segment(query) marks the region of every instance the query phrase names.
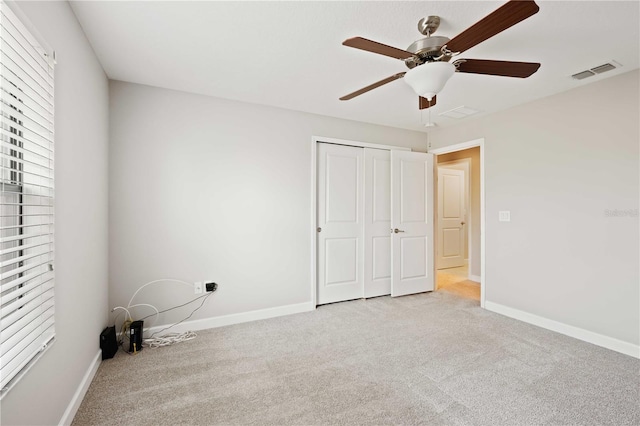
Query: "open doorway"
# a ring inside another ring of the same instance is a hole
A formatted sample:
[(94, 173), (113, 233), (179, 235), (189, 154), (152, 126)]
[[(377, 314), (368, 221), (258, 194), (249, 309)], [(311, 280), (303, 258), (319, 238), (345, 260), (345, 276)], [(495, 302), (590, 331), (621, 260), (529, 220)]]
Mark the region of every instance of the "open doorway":
[(479, 301), (483, 306), (484, 290), (482, 280), (483, 273), (482, 232), (483, 215), (482, 190), (482, 141), (474, 141), (470, 143), (429, 151), (437, 155), (434, 160), (436, 180), (435, 195), (435, 228), (436, 260), (436, 290), (450, 293), (463, 297)]
[[(470, 254), (472, 219), (471, 205), (472, 179), (472, 156), (478, 156), (478, 147), (437, 157), (436, 171), (437, 177), (437, 220), (435, 224), (437, 237), (436, 280), (436, 289), (480, 301), (480, 284), (471, 280)], [(459, 158), (468, 155), (468, 157)]]

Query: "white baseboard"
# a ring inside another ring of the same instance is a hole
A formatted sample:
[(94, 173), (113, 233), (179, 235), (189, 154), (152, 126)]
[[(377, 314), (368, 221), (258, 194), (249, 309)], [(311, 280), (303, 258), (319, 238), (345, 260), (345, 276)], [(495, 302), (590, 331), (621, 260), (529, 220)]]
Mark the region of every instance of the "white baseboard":
[(70, 425), (72, 422), (93, 379), (97, 371), (101, 361), (101, 351), (98, 352), (94, 359), (90, 365), (71, 400), (60, 420), (58, 425)]
[(468, 279), (469, 280), (474, 282), (481, 283), (481, 277), (477, 275), (473, 275), (469, 274)]
[(583, 329), (563, 323), (542, 317), (492, 302), (486, 300), (484, 308), (490, 311), (534, 325), (590, 343), (640, 359), (640, 345), (637, 345)]
[[(187, 331), (194, 331), (220, 327), (230, 325), (265, 319), (311, 311), (315, 310), (315, 306), (309, 302), (296, 304), (258, 310), (209, 318), (184, 322), (173, 327), (167, 332), (175, 332), (179, 333)], [(168, 326), (166, 325), (152, 327), (144, 330), (145, 334), (148, 335), (161, 330)]]

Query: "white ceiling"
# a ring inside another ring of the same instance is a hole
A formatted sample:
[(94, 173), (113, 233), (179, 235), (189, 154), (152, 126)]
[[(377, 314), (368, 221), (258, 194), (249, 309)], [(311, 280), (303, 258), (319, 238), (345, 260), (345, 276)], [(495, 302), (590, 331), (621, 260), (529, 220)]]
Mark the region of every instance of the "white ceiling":
[[(109, 78), (119, 80), (366, 122), (423, 131), (429, 112), (417, 110), (417, 96), (401, 79), (349, 101), (338, 101), (339, 97), (406, 69), (402, 61), (342, 46), (341, 42), (349, 37), (360, 36), (403, 49), (421, 36), (417, 30), (417, 20), (428, 15), (440, 15), (442, 22), (436, 34), (452, 38), (505, 2), (456, 1), (382, 2), (248, 2), (72, 1), (72, 7)], [(460, 120), (437, 116), (441, 112), (464, 105), (488, 113), (587, 84), (638, 68), (640, 60), (640, 13), (638, 1), (615, 2), (575, 1), (537, 1), (541, 9), (537, 14), (460, 55), (467, 58), (541, 62), (541, 69), (528, 79), (498, 77), (456, 73), (438, 96), (438, 103), (432, 110), (431, 120), (442, 126), (457, 124)], [(580, 81), (573, 80), (570, 75), (612, 60), (622, 63), (621, 68)]]

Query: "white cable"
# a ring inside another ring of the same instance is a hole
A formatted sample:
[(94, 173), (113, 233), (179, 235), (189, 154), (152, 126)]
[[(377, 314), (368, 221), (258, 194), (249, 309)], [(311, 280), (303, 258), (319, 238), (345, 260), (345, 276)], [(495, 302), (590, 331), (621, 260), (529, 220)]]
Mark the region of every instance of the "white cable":
[(181, 333), (170, 333), (162, 336), (151, 338), (144, 339), (143, 343), (149, 347), (154, 348), (168, 346), (177, 343), (179, 343), (194, 339), (196, 338), (197, 334), (192, 331), (188, 331)]
[[(132, 317), (128, 309), (121, 306), (117, 306), (112, 309), (111, 312), (113, 312), (118, 309), (121, 309), (125, 311), (129, 318), (129, 320), (133, 321), (132, 318)], [(126, 322), (126, 317), (125, 320)]]
[[(143, 339), (143, 343), (149, 347), (159, 347), (168, 346), (173, 344), (187, 341), (196, 338), (196, 332), (191, 331), (180, 333), (170, 333), (162, 336)], [(152, 305), (143, 303), (132, 305), (132, 303), (137, 294), (144, 288), (154, 283), (169, 281), (184, 284), (193, 287), (193, 283), (192, 283), (176, 279), (166, 278), (150, 281), (138, 288), (129, 301), (127, 308), (121, 307), (117, 307), (112, 310), (119, 309), (124, 309), (127, 313), (130, 320), (133, 320), (131, 315), (128, 309), (143, 306), (152, 307), (155, 311), (154, 325), (157, 320), (160, 313), (156, 307)], [(191, 313), (187, 319), (204, 304), (203, 303)], [(163, 331), (176, 325), (174, 324), (160, 331)], [(208, 297), (204, 297), (205, 301)]]
[(171, 282), (175, 282), (185, 284), (193, 287), (193, 283), (190, 283), (182, 280), (167, 278), (165, 279), (160, 279), (151, 281), (145, 284), (138, 288), (129, 301), (128, 306), (126, 307), (130, 307), (133, 300), (138, 293), (144, 288), (149, 285), (159, 282), (167, 281)]

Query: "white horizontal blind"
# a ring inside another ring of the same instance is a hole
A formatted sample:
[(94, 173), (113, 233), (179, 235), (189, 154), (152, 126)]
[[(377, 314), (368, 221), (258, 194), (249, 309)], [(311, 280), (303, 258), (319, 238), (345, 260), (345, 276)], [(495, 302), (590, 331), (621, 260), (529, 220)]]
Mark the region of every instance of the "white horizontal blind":
[(6, 4), (0, 1), (0, 155), (1, 162), (0, 177), (0, 387), (4, 392), (21, 372), (25, 370), (54, 337), (54, 274), (53, 270), (54, 252), (54, 144), (53, 61)]

